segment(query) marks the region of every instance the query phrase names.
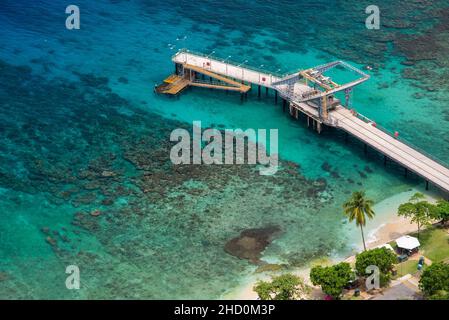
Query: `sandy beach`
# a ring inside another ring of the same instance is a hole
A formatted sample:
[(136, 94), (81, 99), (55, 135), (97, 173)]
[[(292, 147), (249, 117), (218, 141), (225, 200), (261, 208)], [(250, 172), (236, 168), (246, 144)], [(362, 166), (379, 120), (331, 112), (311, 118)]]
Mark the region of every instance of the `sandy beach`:
[[(421, 190), (412, 189), (412, 190), (395, 195), (380, 202), (374, 205), (374, 210), (376, 214), (374, 219), (368, 222), (365, 231), (366, 243), (368, 248), (372, 248), (394, 240), (403, 235), (413, 232), (417, 230), (417, 225), (406, 218), (397, 216), (397, 209), (403, 203), (407, 202), (414, 193), (423, 191)], [(253, 300), (259, 298), (252, 288), (258, 280), (269, 280), (271, 275), (264, 273), (251, 275), (239, 288), (227, 294), (223, 295), (222, 299), (230, 299)], [(292, 273), (302, 277), (310, 285), (309, 276), (311, 265), (293, 271)], [(354, 260), (355, 255), (348, 257), (343, 257), (339, 259), (329, 260), (329, 262), (336, 263), (343, 261), (349, 261)], [(438, 199), (437, 195), (430, 193), (425, 193), (426, 200), (432, 203)], [(355, 246), (359, 248), (359, 252), (363, 248), (360, 235)], [(359, 232), (357, 228), (352, 231)]]
[[(403, 217), (399, 217), (397, 214), (398, 207), (409, 200), (411, 196), (417, 192), (423, 192), (420, 190), (412, 189), (412, 190), (398, 194), (382, 201), (374, 206), (376, 214), (375, 218), (367, 223), (366, 231), (368, 236), (366, 239), (367, 247), (372, 248), (394, 240), (405, 234), (411, 233), (417, 231), (417, 223), (411, 223), (409, 219)], [(432, 203), (436, 202), (438, 198), (437, 195), (430, 193), (425, 193), (426, 200)]]
[[(258, 298), (257, 293), (252, 290), (257, 281), (262, 280), (266, 281), (270, 279), (270, 274), (262, 273), (260, 274), (256, 274), (247, 278), (247, 280), (239, 287), (235, 290), (223, 296), (222, 299), (241, 300), (257, 300)], [(303, 268), (294, 270), (291, 273), (301, 277), (307, 283), (311, 285), (308, 279), (311, 267), (309, 266)]]

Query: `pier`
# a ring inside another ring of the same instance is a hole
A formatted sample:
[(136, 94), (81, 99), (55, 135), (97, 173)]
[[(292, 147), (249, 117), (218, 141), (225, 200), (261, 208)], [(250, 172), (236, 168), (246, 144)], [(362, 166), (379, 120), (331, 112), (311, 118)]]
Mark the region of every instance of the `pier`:
[[(246, 66), (242, 63), (238, 64), (199, 53), (194, 53), (187, 50), (181, 50), (171, 58), (175, 65), (175, 73), (167, 78), (163, 83), (155, 88), (156, 92), (169, 95), (177, 95), (190, 86), (239, 92), (242, 99), (246, 98), (247, 92), (256, 86), (260, 97), (262, 88), (274, 91), (276, 102), (278, 98), (282, 99), (284, 112), (288, 106), (289, 114), (298, 120), (300, 114), (306, 115), (307, 125), (319, 133), (327, 126), (339, 129), (356, 138), (365, 144), (365, 151), (368, 146), (376, 150), (383, 155), (385, 163), (389, 160), (394, 161), (403, 166), (405, 175), (411, 171), (425, 180), (427, 190), (430, 183), (449, 194), (449, 170), (447, 165), (380, 127), (375, 121), (367, 118), (350, 108), (350, 98), (354, 87), (368, 80), (369, 76), (362, 71), (342, 61), (336, 61), (319, 66), (285, 75), (278, 74)], [(354, 80), (341, 84), (334, 82), (329, 76), (324, 75), (328, 71), (337, 67), (352, 72), (355, 76)], [(343, 95), (342, 101), (337, 98), (337, 94)]]

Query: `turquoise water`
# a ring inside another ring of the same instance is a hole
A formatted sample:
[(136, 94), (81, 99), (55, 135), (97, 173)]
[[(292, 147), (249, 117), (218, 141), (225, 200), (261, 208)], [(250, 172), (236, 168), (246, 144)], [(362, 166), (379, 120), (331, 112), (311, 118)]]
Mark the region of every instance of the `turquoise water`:
[[(364, 27), (364, 9), (369, 3), (361, 1), (299, 3), (254, 1), (211, 2), (171, 1), (78, 1), (81, 11), (81, 30), (69, 31), (64, 28), (66, 3), (62, 1), (7, 1), (0, 7), (0, 71), (1, 84), (0, 132), (0, 298), (218, 298), (238, 286), (242, 279), (252, 273), (256, 266), (225, 253), (224, 244), (245, 229), (277, 224), (283, 231), (262, 255), (265, 260), (280, 261), (296, 268), (317, 257), (344, 255), (354, 249), (353, 230), (342, 222), (341, 204), (353, 190), (364, 189), (375, 202), (424, 183), (417, 178), (404, 179), (400, 168), (390, 164), (385, 170), (380, 157), (373, 152), (365, 156), (361, 145), (352, 139), (345, 145), (343, 134), (332, 130), (325, 131), (321, 136), (307, 129), (304, 122), (291, 120), (274, 101), (273, 93), (258, 100), (256, 89), (242, 105), (238, 96), (219, 92), (191, 89), (176, 100), (153, 95), (153, 87), (174, 70), (169, 58), (179, 49), (185, 47), (241, 62), (248, 59), (250, 65), (284, 73), (341, 58), (359, 67), (372, 66), (371, 79), (355, 90), (352, 104), (357, 110), (444, 161), (449, 162), (447, 94), (448, 85), (448, 7), (445, 0), (422, 4), (380, 2), (382, 28), (371, 32)], [(201, 120), (204, 127), (279, 129), (279, 150), (283, 169), (274, 177), (262, 177), (252, 168), (245, 166), (199, 166), (178, 173), (168, 161), (170, 131), (181, 126), (190, 127), (193, 120)], [(65, 267), (70, 264), (80, 265), (81, 289), (74, 292), (65, 288)], [(96, 210), (102, 211), (98, 218), (89, 214)]]

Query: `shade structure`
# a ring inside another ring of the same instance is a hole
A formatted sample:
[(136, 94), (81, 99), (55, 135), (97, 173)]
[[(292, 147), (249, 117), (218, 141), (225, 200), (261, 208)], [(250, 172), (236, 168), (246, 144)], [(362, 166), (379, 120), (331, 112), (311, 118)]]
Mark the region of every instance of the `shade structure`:
[(396, 242), (397, 246), (400, 248), (408, 250), (412, 250), (418, 248), (420, 245), (420, 243), (418, 239), (407, 235), (408, 236), (403, 236), (397, 239)]

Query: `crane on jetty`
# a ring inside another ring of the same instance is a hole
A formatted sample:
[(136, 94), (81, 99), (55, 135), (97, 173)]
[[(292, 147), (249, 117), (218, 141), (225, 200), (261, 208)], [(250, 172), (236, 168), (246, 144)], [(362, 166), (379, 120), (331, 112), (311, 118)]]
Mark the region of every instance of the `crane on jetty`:
[[(342, 130), (363, 142), (365, 147), (365, 153), (368, 145), (384, 155), (385, 166), (388, 159), (395, 161), (404, 167), (406, 176), (409, 170), (422, 177), (426, 182), (426, 189), (429, 189), (429, 181), (444, 192), (449, 194), (449, 170), (446, 164), (384, 129), (371, 120), (350, 108), (350, 97), (354, 87), (368, 80), (369, 75), (345, 62), (337, 61), (285, 75), (278, 74), (236, 63), (183, 49), (178, 52), (171, 58), (175, 65), (175, 73), (167, 78), (163, 83), (154, 88), (157, 93), (177, 96), (185, 89), (191, 86), (238, 92), (241, 94), (241, 99), (245, 99), (253, 86), (257, 86), (259, 97), (261, 93), (261, 88), (265, 87), (267, 94), (270, 89), (274, 91), (276, 103), (279, 95), (283, 102), (283, 111), (288, 106), (290, 114), (298, 120), (301, 113), (306, 117), (308, 126), (320, 133), (325, 125)], [(356, 75), (356, 79), (342, 84), (337, 83), (330, 77), (324, 74), (330, 70), (337, 67), (345, 69)], [(337, 98), (336, 93), (344, 93), (344, 104)]]

